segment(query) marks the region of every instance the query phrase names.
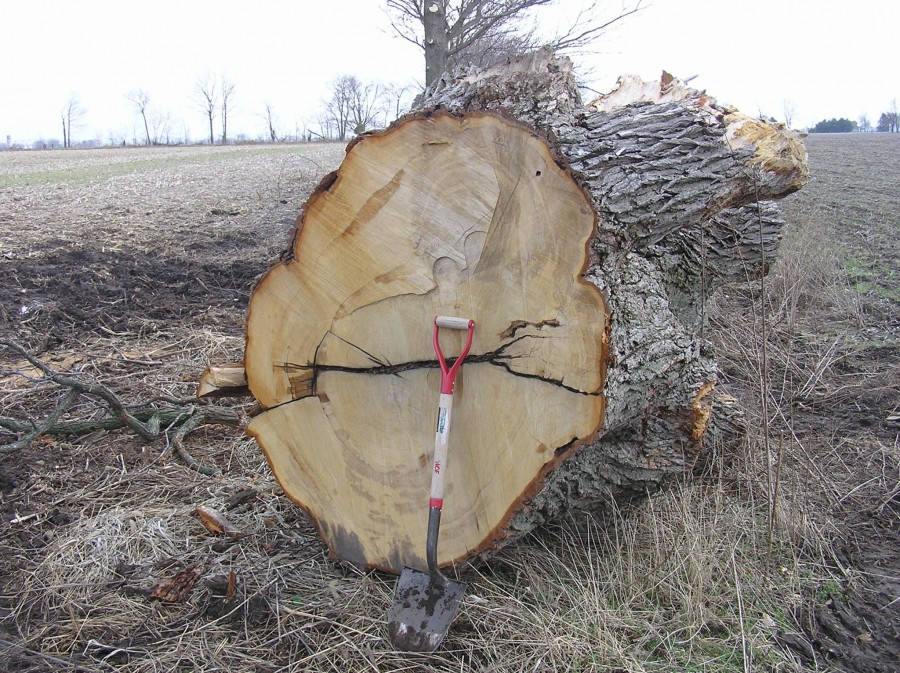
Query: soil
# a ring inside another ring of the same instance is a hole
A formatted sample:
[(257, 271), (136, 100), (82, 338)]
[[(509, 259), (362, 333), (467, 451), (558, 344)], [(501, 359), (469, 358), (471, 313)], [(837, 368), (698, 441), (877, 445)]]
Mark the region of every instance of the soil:
[[(343, 159), (343, 144), (300, 146), (108, 150), (3, 154), (0, 183), (0, 337), (13, 339), (57, 370), (107, 384), (127, 403), (142, 404), (152, 395), (191, 397), (201, 371), (211, 361), (241, 361), (243, 324), (249, 294), (257, 279), (288, 244), (288, 233), (315, 183)], [(210, 484), (203, 478), (185, 478), (159, 441), (148, 445), (128, 433), (98, 432), (69, 441), (44, 437), (0, 460), (0, 671), (108, 670), (126, 662), (143, 643), (161, 634), (143, 633), (138, 622), (127, 644), (103, 645), (113, 629), (97, 619), (93, 651), (60, 657), (46, 654), (44, 645), (58, 636), (58, 625), (27, 636), (15, 611), (23, 588), (21, 574), (41, 563), (59, 532), (91, 521), (97, 511), (131, 509), (132, 524), (147, 510), (179, 508), (193, 535), (198, 530), (189, 513), (213, 492), (223, 500), (252, 488), (260, 497), (235, 511), (270, 523), (277, 519), (288, 533), (268, 529), (258, 547), (269, 556), (303, 545), (321, 557), (314, 535), (299, 510), (284, 508), (259, 453), (234, 429), (210, 427), (199, 429), (193, 455), (202, 463), (225, 469), (244, 461), (240, 477)], [(0, 414), (24, 418), (45, 415), (58, 400), (58, 391), (12, 353), (0, 348)], [(226, 598), (219, 585), (193, 588), (204, 601), (195, 611), (207, 619), (259, 623), (272, 615), (264, 591), (250, 578), (240, 577), (234, 598)], [(130, 541), (116, 559), (91, 551), (91, 562), (123, 570), (116, 599), (146, 601), (151, 589), (167, 570), (128, 566)], [(219, 539), (201, 541), (203, 551), (228, 556), (232, 547)], [(82, 418), (98, 414), (89, 403), (80, 403), (69, 415)], [(72, 600), (51, 588), (33, 587), (36, 596)], [(0, 446), (16, 439), (0, 429)], [(188, 559), (173, 559), (182, 571)]]
[(823, 250), (818, 266), (836, 262), (839, 273), (834, 293), (851, 297), (849, 304), (834, 298), (824, 303), (825, 309), (805, 326), (809, 336), (838, 345), (827, 359), (829, 373), (820, 379), (816, 391), (802, 399), (792, 399), (791, 427), (810, 452), (807, 460), (830, 485), (812, 502), (831, 531), (834, 569), (845, 579), (836, 587), (824, 587), (798, 616), (805, 636), (786, 636), (782, 639), (809, 665), (826, 663), (841, 670), (871, 673), (896, 672), (900, 658), (900, 402), (900, 246), (898, 239), (900, 201), (891, 164), (900, 149), (900, 134), (816, 134), (806, 138), (812, 179), (809, 185), (784, 203), (787, 219), (796, 228), (808, 227), (814, 240), (806, 241), (807, 248)]
[[(185, 148), (178, 150), (107, 150), (4, 154), (0, 167), (0, 331), (57, 368), (106, 381), (131, 402), (143, 401), (150, 390), (189, 397), (205, 364), (241, 360), (243, 322), (248, 296), (257, 278), (286, 246), (288, 232), (315, 182), (342, 160), (343, 146), (315, 145), (303, 147)], [(850, 330), (842, 356), (806, 397), (793, 399), (793, 433), (812, 452), (810, 463), (835, 481), (834, 492), (824, 489), (817, 506), (833, 537), (834, 561), (844, 580), (812, 597), (798, 619), (805, 632), (782, 634), (781, 643), (809, 668), (832, 666), (845, 671), (894, 673), (900, 656), (900, 511), (898, 440), (900, 298), (897, 281), (898, 199), (893, 161), (900, 149), (900, 137), (809, 137), (813, 183), (785, 203), (790, 222), (824, 221), (852, 254), (850, 285), (856, 308), (835, 320)], [(127, 433), (97, 433), (75, 440), (42, 438), (0, 462), (0, 670), (110, 670), (142, 652), (145, 643), (168, 635), (146, 631), (137, 602), (132, 636), (111, 643), (110, 626), (90, 617), (91, 586), (67, 608), (87, 647), (62, 659), (41, 653), (14, 598), (24, 589), (43, 597), (32, 609), (52, 611), (55, 585), (36, 589), (28, 578), (58, 530), (91, 523), (108, 507), (120, 512), (140, 543), (141, 526), (164, 526), (213, 496), (222, 503), (250, 488), (260, 494), (227, 513), (239, 523), (264, 520), (255, 549), (275, 566), (286, 549), (298, 565), (323, 555), (301, 513), (285, 503), (252, 442), (218, 427), (201, 430), (195, 457), (239, 475), (211, 482), (201, 477), (176, 477), (164, 447), (145, 444)], [(245, 598), (239, 615), (229, 606), (227, 571), (193, 592), (199, 597), (171, 611), (172, 628), (189, 619), (271, 621), (269, 578), (238, 577), (237, 590)], [(50, 411), (57, 398), (52, 385), (14, 375), (23, 370), (21, 359), (0, 351), (0, 405), (3, 415), (34, 417)], [(128, 548), (110, 551), (110, 564), (119, 572), (117, 600), (147, 594), (153, 582), (187, 568), (192, 559), (173, 559), (172, 569), (129, 566)], [(329, 629), (327, 611), (320, 624), (286, 642), (273, 641), (267, 653), (272, 664), (224, 661), (222, 670), (272, 670), (302, 655), (318, 629)], [(227, 540), (209, 538), (192, 522), (191, 537), (226, 568), (238, 558)], [(53, 643), (71, 637), (71, 623), (45, 625), (37, 642)], [(91, 555), (100, 564), (103, 542), (88, 529), (74, 532), (70, 544), (94, 539)], [(339, 575), (316, 577), (324, 594), (342, 592)], [(0, 445), (14, 440), (12, 433), (0, 431)], [(827, 353), (829, 330), (819, 332)]]

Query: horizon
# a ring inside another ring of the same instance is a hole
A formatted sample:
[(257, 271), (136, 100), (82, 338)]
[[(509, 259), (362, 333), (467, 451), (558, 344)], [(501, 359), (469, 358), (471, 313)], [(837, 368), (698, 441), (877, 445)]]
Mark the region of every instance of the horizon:
[[(62, 0), (9, 2), (1, 19), (6, 27), (0, 58), (10, 66), (0, 73), (0, 142), (30, 144), (38, 140), (62, 142), (60, 112), (74, 93), (86, 111), (73, 135), (74, 145), (88, 139), (110, 145), (142, 139), (144, 129), (126, 95), (141, 88), (149, 94), (152, 114), (169, 121), (170, 136), (191, 143), (208, 136), (207, 121), (195, 102), (195, 82), (206, 74), (227, 77), (234, 86), (234, 107), (229, 110), (229, 137), (254, 141), (266, 136), (262, 108), (270, 101), (283, 135), (297, 136), (315, 129), (332, 80), (346, 73), (364, 80), (408, 87), (407, 95), (424, 80), (424, 57), (418, 48), (393, 34), (380, 0), (346, 0), (337, 21), (334, 10), (315, 3), (287, 6), (262, 5), (251, 15), (242, 3), (198, 1), (187, 5), (162, 0), (154, 6), (156, 28), (140, 28), (147, 22), (142, 9), (103, 0), (81, 2), (73, 14)], [(793, 106), (792, 128), (806, 129), (823, 120), (844, 118), (856, 122), (864, 113), (873, 127), (900, 91), (887, 51), (900, 10), (884, 0), (863, 0), (850, 15), (839, 7), (823, 7), (812, 0), (759, 0), (749, 12), (745, 6), (726, 7), (713, 0), (656, 0), (637, 14), (613, 26), (591, 49), (570, 54), (577, 73), (592, 92), (608, 92), (621, 74), (632, 73), (653, 81), (665, 70), (683, 79), (696, 76), (690, 85), (748, 115), (784, 120)], [(561, 0), (557, 9), (536, 12), (543, 29), (552, 32), (581, 4), (575, 0)], [(259, 17), (259, 8), (280, 12), (274, 22)]]

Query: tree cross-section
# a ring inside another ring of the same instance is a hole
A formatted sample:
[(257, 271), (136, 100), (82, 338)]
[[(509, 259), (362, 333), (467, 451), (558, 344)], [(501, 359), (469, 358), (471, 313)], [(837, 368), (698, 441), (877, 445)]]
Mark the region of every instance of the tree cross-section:
[[(334, 554), (359, 564), (397, 570), (406, 565), (424, 567), (428, 495), (440, 374), (431, 346), (435, 315), (472, 317), (477, 323), (472, 349), (457, 383), (439, 552), (440, 563), (462, 559), (494, 543), (546, 470), (580, 444), (594, 438), (602, 422), (608, 312), (600, 290), (583, 279), (596, 220), (587, 195), (557, 162), (546, 143), (527, 127), (493, 114), (435, 114), (410, 117), (387, 132), (362, 138), (351, 146), (339, 171), (325, 180), (308, 202), (287, 259), (270, 269), (253, 293), (248, 320), (245, 362), (250, 389), (266, 410), (250, 424), (286, 494), (308, 511)], [(463, 333), (441, 334), (447, 356), (460, 352)]]

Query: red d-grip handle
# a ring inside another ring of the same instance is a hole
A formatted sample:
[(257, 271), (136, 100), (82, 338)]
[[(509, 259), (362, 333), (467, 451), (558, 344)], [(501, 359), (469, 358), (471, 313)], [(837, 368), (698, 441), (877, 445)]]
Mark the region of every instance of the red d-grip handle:
[[(445, 316), (436, 316), (434, 323), (433, 342), (434, 348), (442, 374), (440, 392), (444, 394), (452, 395), (457, 372), (470, 349), (473, 338), (475, 321), (473, 319)], [(460, 330), (466, 329), (468, 333), (466, 343), (461, 353), (456, 359), (453, 365), (449, 368), (441, 349), (439, 341), (439, 331), (441, 327)]]

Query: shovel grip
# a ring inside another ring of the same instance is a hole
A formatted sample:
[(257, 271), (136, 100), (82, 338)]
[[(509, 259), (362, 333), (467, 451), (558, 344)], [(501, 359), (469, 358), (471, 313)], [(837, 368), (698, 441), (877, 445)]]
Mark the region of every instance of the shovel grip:
[(451, 316), (437, 316), (435, 319), (435, 325), (439, 327), (444, 327), (446, 328), (464, 330), (469, 329), (470, 325), (474, 326), (474, 321), (468, 318), (455, 317)]

